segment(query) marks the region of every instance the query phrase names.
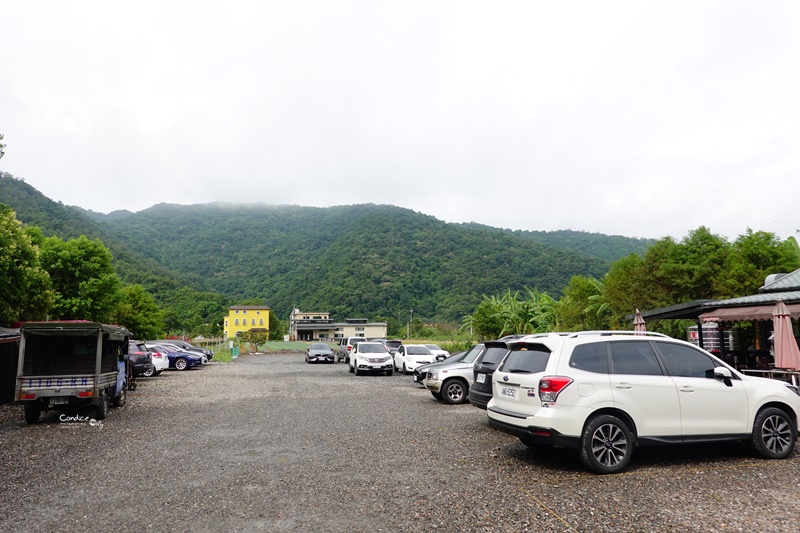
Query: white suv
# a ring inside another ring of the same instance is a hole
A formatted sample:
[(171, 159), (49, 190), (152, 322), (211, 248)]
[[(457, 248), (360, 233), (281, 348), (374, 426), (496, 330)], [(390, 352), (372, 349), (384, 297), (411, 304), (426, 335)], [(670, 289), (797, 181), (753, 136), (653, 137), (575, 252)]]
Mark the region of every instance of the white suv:
[(493, 396), (488, 405), (489, 422), (495, 428), (518, 437), (525, 445), (552, 444), (578, 449), (582, 460), (589, 469), (602, 474), (621, 472), (626, 468), (636, 446), (731, 440), (746, 440), (758, 455), (772, 459), (786, 458), (791, 453), (797, 437), (800, 400), (798, 389), (780, 381), (743, 375), (710, 354), (688, 343), (655, 333), (619, 332), (583, 332), (562, 336), (530, 337), (508, 342), (509, 352), (493, 375)]

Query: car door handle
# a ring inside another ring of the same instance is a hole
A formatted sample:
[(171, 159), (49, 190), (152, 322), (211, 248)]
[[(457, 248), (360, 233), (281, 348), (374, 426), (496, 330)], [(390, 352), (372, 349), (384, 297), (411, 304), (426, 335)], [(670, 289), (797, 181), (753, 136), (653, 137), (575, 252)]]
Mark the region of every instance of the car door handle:
[(616, 388), (621, 389), (627, 390), (632, 388), (632, 385), (629, 383), (625, 382), (621, 382), (614, 385)]
[(680, 392), (689, 393), (691, 393), (695, 391), (695, 390), (693, 387), (689, 386), (684, 386), (679, 389)]

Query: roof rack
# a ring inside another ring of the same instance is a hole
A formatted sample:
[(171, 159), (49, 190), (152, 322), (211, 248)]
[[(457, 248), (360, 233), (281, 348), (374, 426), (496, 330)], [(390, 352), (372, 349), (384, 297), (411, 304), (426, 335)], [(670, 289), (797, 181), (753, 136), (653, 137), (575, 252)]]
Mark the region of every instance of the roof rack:
[(625, 336), (650, 337), (671, 338), (664, 334), (656, 332), (644, 331), (618, 330), (598, 330), (596, 331), (588, 331), (574, 332), (569, 334), (569, 338), (584, 336)]

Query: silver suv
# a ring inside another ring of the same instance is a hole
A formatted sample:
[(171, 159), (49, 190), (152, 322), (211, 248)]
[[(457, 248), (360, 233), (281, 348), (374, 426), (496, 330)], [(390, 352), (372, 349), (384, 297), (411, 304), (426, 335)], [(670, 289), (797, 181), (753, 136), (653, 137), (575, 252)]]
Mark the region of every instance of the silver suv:
[(358, 336), (359, 337), (345, 337), (339, 340), (339, 345), (337, 351), (337, 361), (341, 362), (342, 360), (346, 363), (350, 363), (350, 354), (353, 348), (353, 345), (367, 340), (366, 338)]
[(577, 449), (584, 464), (594, 472), (604, 474), (621, 472), (627, 467), (636, 446), (736, 440), (748, 442), (755, 453), (765, 458), (780, 459), (790, 455), (796, 442), (800, 412), (800, 393), (797, 388), (780, 381), (743, 375), (712, 355), (689, 343), (654, 333), (622, 332), (581, 332), (565, 336), (529, 337), (508, 343), (509, 352), (492, 376), (493, 396), (487, 407), (489, 422), (495, 428), (516, 436), (526, 445), (551, 444)]
[(420, 376), (422, 384), (429, 390), (435, 398), (449, 404), (459, 404), (468, 401), (468, 395), (469, 389), (473, 382), (473, 363), (484, 348), (484, 344), (478, 344), (462, 354), (449, 358), (442, 362), (426, 366), (424, 374)]

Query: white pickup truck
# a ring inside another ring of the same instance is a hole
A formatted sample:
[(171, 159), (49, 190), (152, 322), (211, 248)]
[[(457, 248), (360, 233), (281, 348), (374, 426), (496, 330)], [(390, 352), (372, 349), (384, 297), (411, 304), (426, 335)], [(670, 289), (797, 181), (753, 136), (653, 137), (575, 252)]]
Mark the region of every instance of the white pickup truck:
[(84, 405), (92, 406), (95, 419), (105, 419), (109, 402), (117, 406), (125, 404), (128, 381), (127, 348), (131, 333), (123, 327), (84, 321), (25, 322), (20, 328), (20, 344), (15, 393), (15, 400), (23, 404), (25, 408), (25, 420), (29, 423), (37, 422), (43, 410), (76, 408)]

